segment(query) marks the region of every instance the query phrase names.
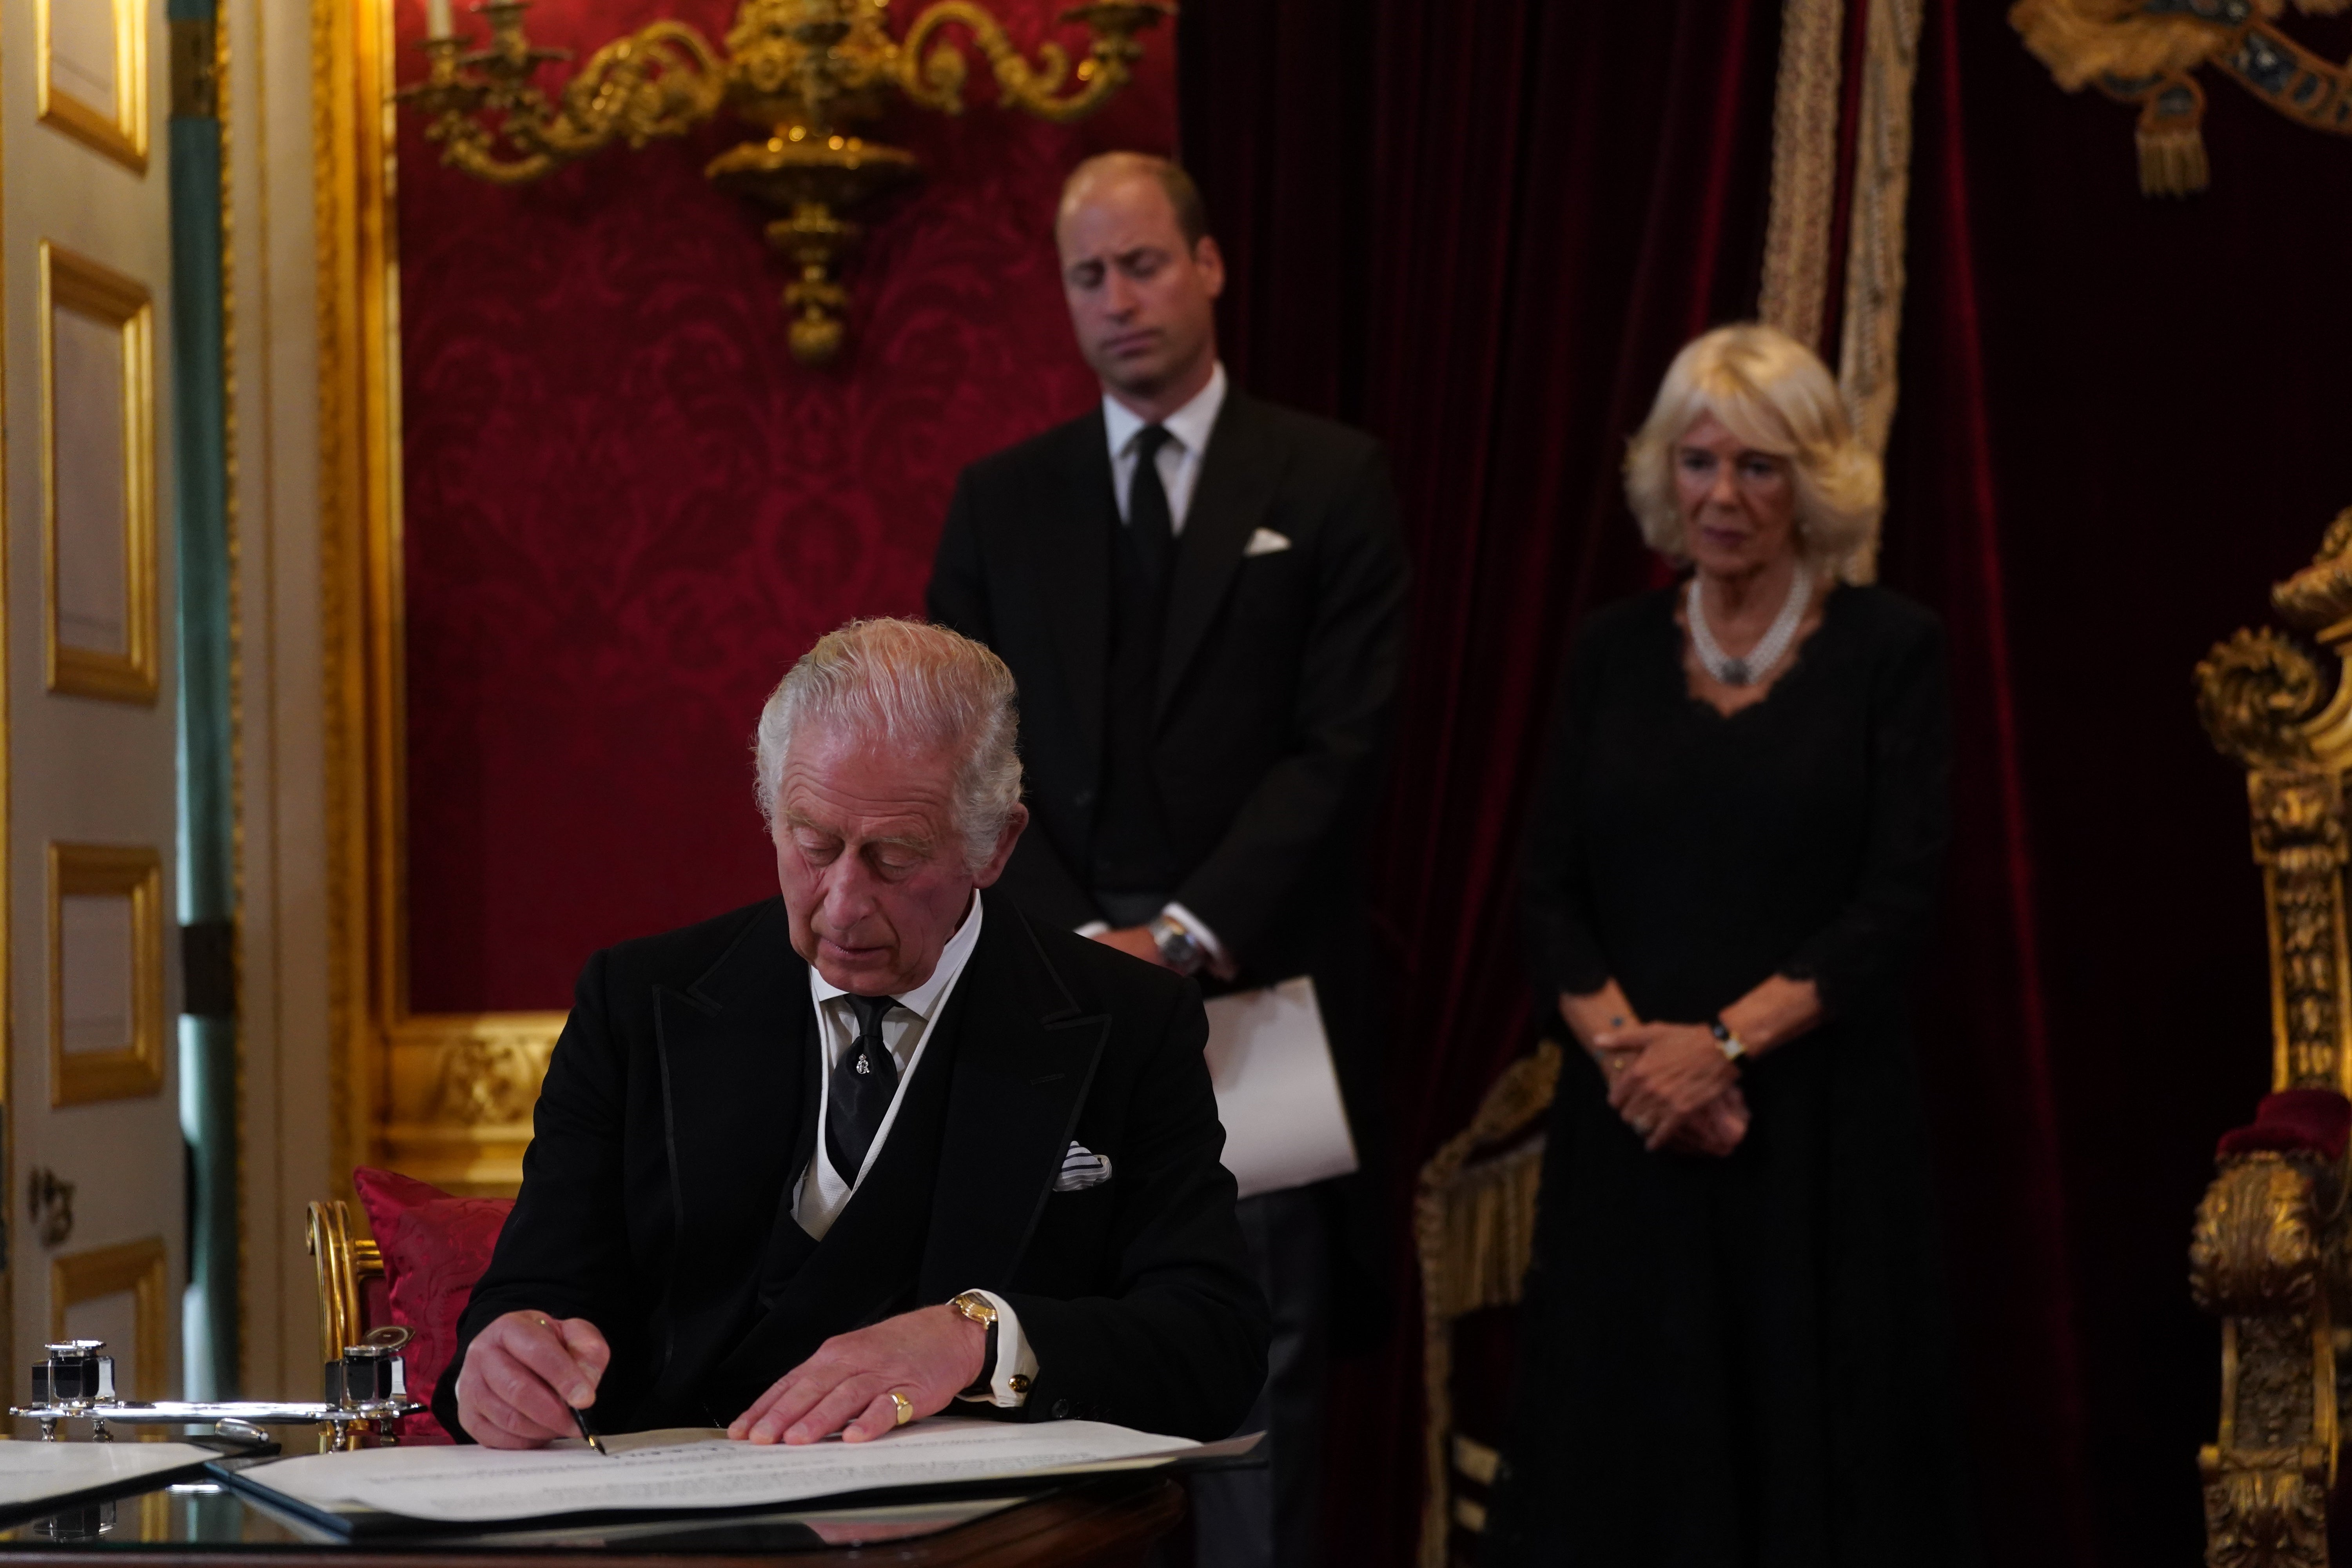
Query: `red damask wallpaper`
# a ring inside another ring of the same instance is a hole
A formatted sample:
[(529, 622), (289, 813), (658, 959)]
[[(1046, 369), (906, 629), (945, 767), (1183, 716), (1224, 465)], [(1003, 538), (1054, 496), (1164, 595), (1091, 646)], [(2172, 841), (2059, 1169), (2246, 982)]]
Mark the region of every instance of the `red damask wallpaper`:
[[(499, 189), (441, 168), (412, 116), (401, 117), (397, 213), (403, 353), (411, 1005), (420, 1012), (564, 1007), (579, 966), (596, 947), (711, 915), (773, 891), (772, 869), (753, 803), (748, 742), (762, 696), (819, 634), (852, 616), (916, 613), (953, 477), (965, 462), (1084, 410), (1095, 386), (1070, 343), (1049, 240), (1052, 205), (1068, 166), (1106, 147), (1171, 151), (1175, 136), (1173, 33), (1154, 32), (1140, 79), (1094, 120), (1063, 129), (996, 109), (983, 66), (961, 121), (901, 110), (877, 134), (919, 153), (929, 177), (875, 225), (850, 275), (856, 299), (844, 364), (814, 373), (791, 362), (779, 294), (787, 279), (753, 212), (705, 184), (702, 164), (750, 132), (732, 121), (638, 153), (615, 148), (529, 187)], [(723, 37), (732, 0), (542, 0), (529, 16), (534, 39), (579, 53), (667, 14)], [(1065, 0), (993, 0), (1024, 46), (1046, 36)], [(403, 81), (420, 76), (424, 0), (404, 1), (397, 16)]]

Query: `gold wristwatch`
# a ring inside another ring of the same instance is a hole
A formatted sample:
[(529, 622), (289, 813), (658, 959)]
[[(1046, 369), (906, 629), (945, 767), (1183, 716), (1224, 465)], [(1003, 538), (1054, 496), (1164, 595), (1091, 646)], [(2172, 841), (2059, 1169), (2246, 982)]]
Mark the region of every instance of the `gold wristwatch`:
[(986, 1297), (976, 1291), (965, 1291), (952, 1298), (947, 1304), (950, 1309), (968, 1320), (982, 1326), (985, 1331), (982, 1371), (977, 1380), (959, 1392), (959, 1398), (992, 1394), (992, 1385), (999, 1351), (999, 1312)]

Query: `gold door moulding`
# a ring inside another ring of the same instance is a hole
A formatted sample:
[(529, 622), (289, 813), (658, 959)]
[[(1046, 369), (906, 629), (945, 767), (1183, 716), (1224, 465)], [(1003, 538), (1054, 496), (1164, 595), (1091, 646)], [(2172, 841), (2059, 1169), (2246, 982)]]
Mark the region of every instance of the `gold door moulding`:
[[(146, 847), (53, 843), (49, 846), (48, 910), (48, 1016), (50, 1105), (58, 1107), (144, 1096), (159, 1092), (163, 1084), (164, 965), (161, 858), (157, 849)], [(66, 1041), (64, 900), (75, 897), (121, 898), (129, 900), (131, 927), (129, 1040), (122, 1048), (104, 1051), (68, 1051)]]
[[(35, 0), (37, 115), (40, 121), (143, 175), (148, 165), (147, 29), (144, 0)], [(107, 5), (112, 45), (115, 105), (111, 110), (91, 104), (58, 81), (52, 12), (60, 5), (84, 5), (95, 3)]]
[[(54, 692), (146, 704), (156, 702), (159, 692), (157, 562), (152, 303), (143, 284), (44, 238), (39, 246), (45, 564), (44, 615), (48, 689)], [(58, 316), (62, 311), (94, 321), (115, 332), (120, 347), (121, 445), (121, 470), (123, 646), (119, 651), (78, 646), (65, 639), (60, 597), (59, 412), (58, 405)]]
[[(2311, 129), (2352, 136), (2352, 64), (2328, 61), (2298, 43), (2276, 25), (2289, 0), (2017, 0), (2008, 17), (2029, 48), (2068, 92), (2092, 85), (2115, 101), (2137, 106), (2140, 188), (2147, 195), (2185, 195), (2206, 188), (2210, 174), (2201, 130), (2206, 97), (2196, 74), (2209, 65), (2281, 114)], [(2291, 0), (2295, 11), (2316, 15), (2342, 11), (2345, 0)]]
[(132, 1294), (134, 1330), (132, 1377), (124, 1396), (148, 1402), (164, 1397), (168, 1382), (168, 1336), (165, 1311), (168, 1280), (167, 1252), (161, 1237), (148, 1238), (57, 1258), (51, 1263), (49, 1338), (59, 1342), (68, 1336), (68, 1310), (72, 1305), (126, 1291)]

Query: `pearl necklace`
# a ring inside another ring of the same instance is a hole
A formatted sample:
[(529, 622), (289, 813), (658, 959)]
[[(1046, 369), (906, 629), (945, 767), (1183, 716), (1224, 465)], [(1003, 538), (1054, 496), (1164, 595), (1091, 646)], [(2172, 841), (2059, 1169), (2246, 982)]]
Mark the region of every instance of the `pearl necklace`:
[(1686, 593), (1686, 614), (1694, 647), (1704, 668), (1721, 685), (1745, 687), (1772, 671), (1786, 652), (1810, 604), (1812, 584), (1808, 572), (1801, 565), (1794, 571), (1787, 600), (1771, 626), (1744, 658), (1727, 656), (1713, 636), (1703, 609), (1700, 579), (1694, 574)]

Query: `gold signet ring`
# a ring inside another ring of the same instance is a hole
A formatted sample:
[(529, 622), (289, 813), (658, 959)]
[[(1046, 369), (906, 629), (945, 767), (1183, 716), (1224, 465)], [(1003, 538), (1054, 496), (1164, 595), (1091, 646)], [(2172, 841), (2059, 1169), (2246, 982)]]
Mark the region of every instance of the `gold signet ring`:
[(896, 1419), (893, 1426), (902, 1426), (909, 1423), (915, 1416), (911, 1404), (905, 1396), (894, 1390), (889, 1392), (888, 1396), (896, 1405)]

